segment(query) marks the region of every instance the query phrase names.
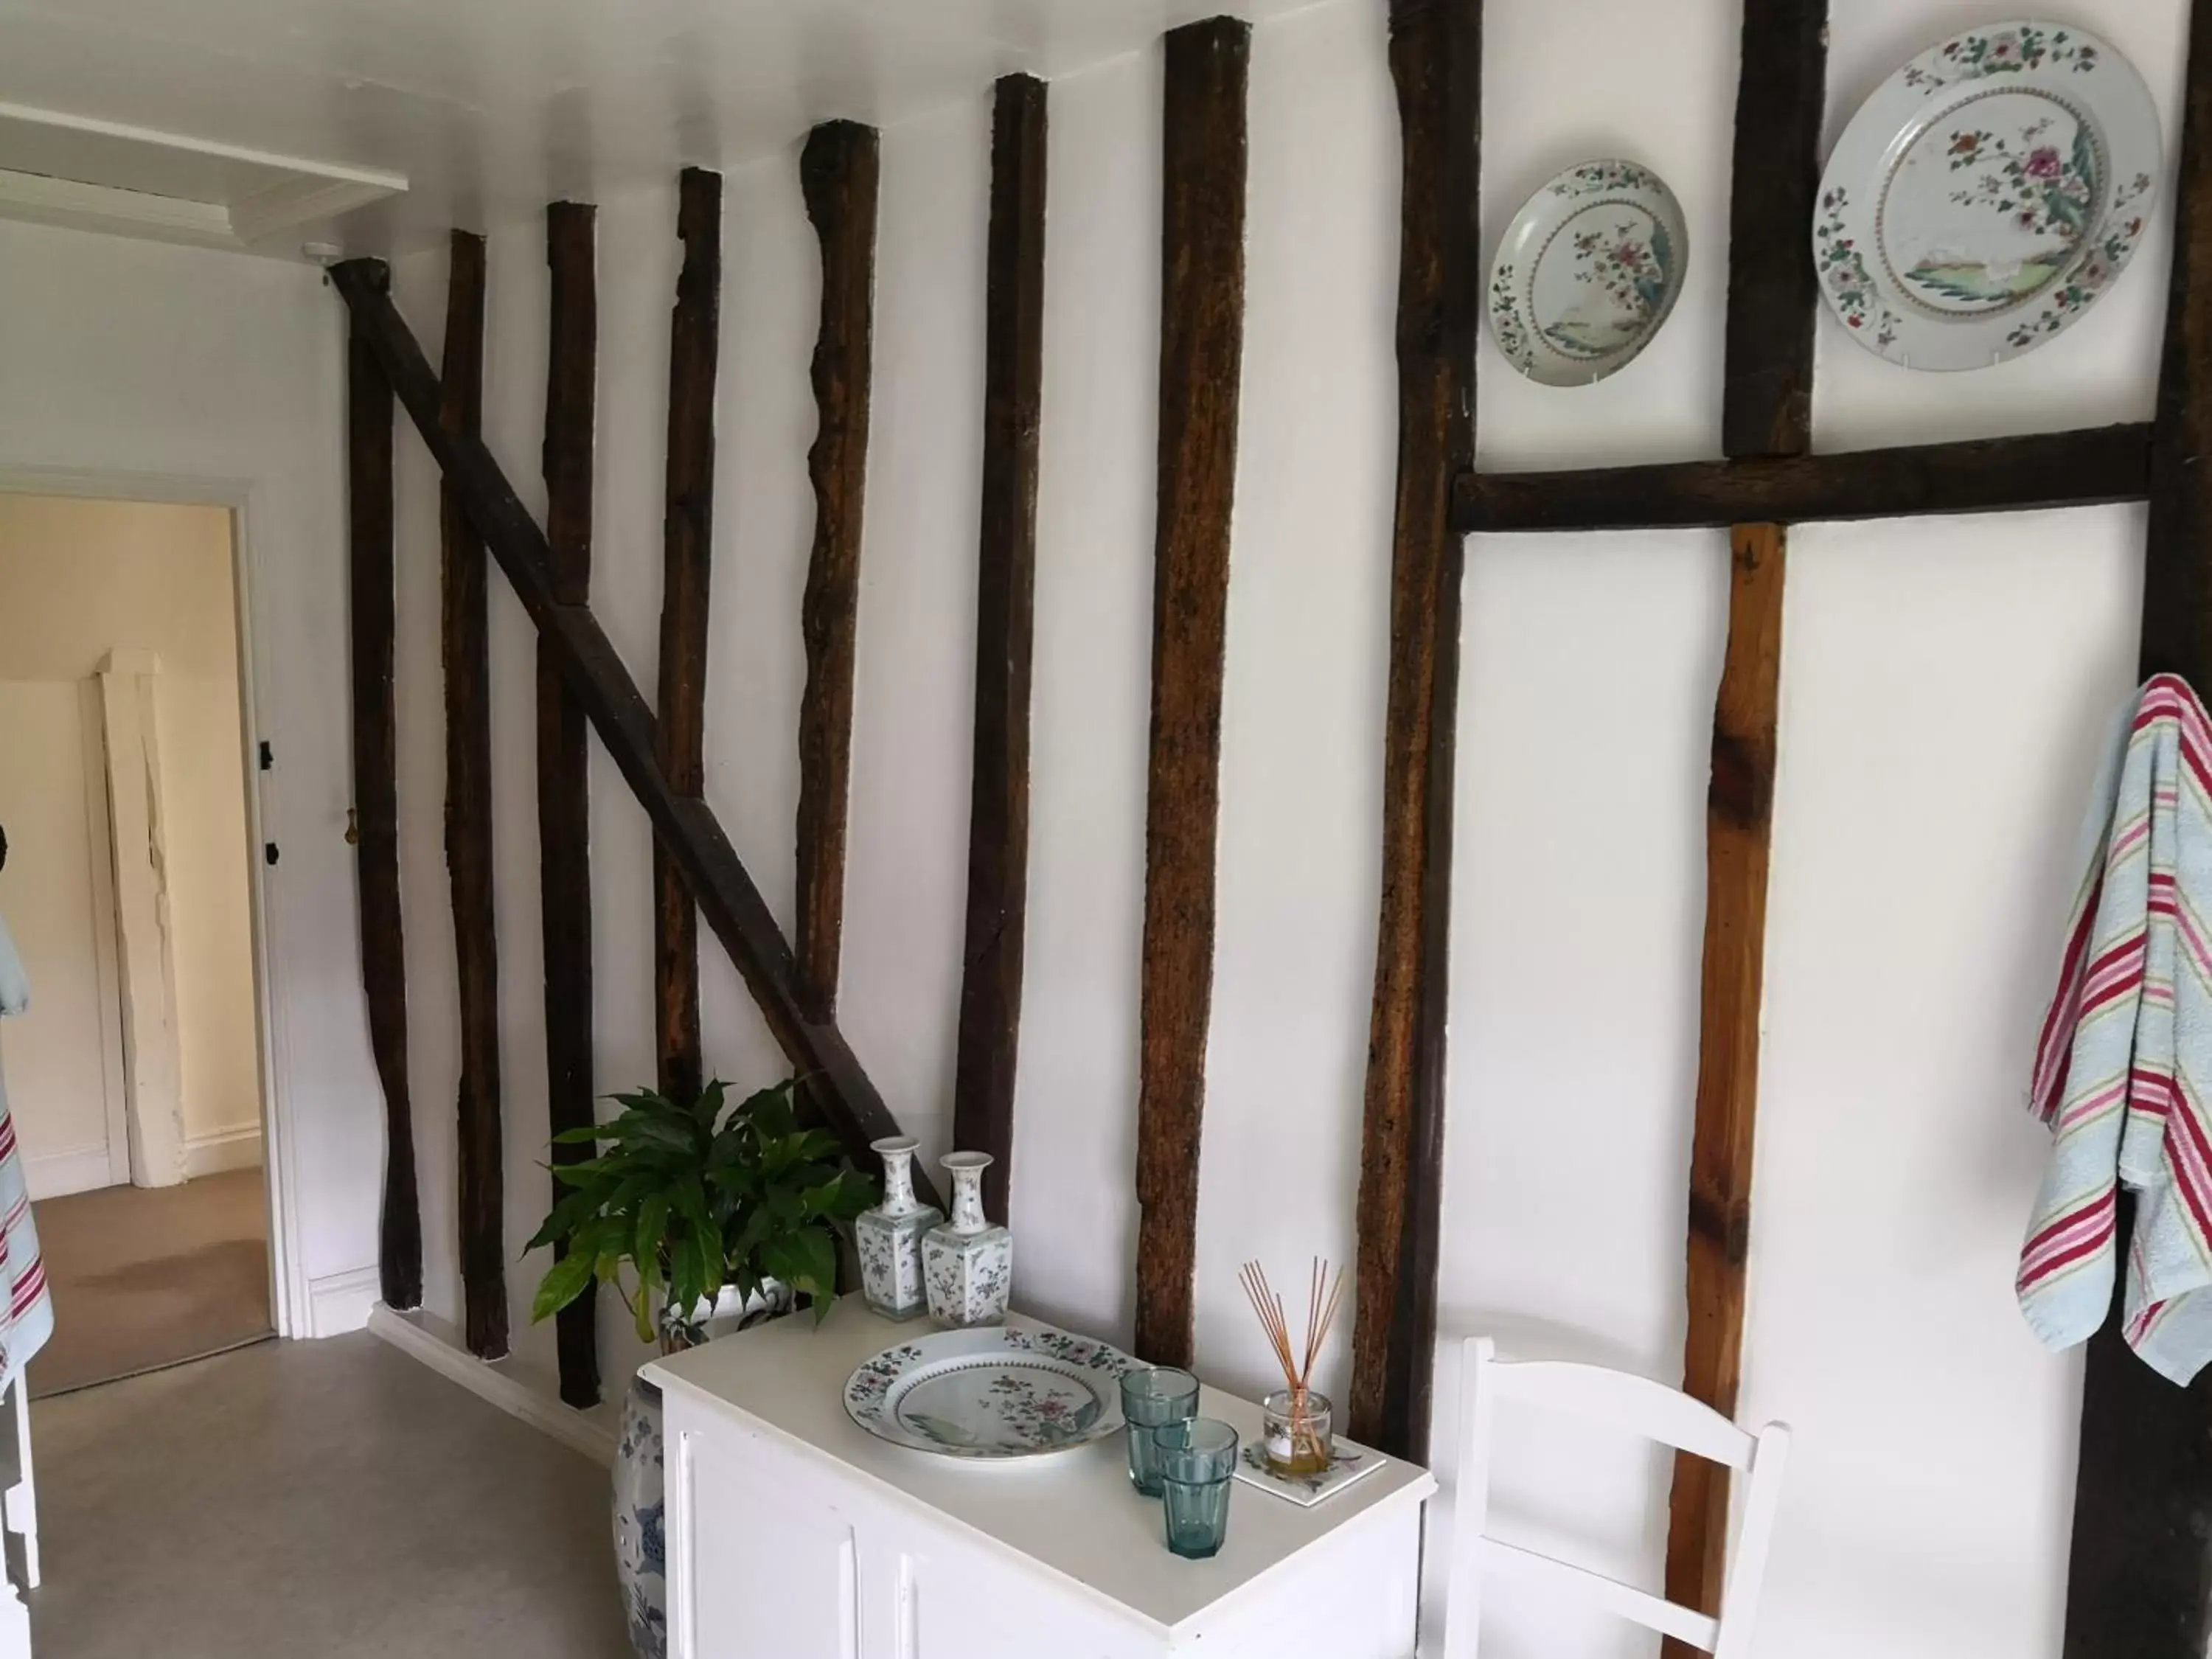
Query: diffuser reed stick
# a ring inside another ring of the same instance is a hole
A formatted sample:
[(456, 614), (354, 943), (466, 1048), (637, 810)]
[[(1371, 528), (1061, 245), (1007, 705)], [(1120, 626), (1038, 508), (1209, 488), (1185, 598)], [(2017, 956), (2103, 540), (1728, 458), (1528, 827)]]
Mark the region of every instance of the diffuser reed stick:
[(1327, 1469), (1330, 1455), (1329, 1438), (1324, 1428), (1326, 1406), (1316, 1409), (1311, 1378), (1339, 1307), (1344, 1286), (1344, 1273), (1317, 1256), (1311, 1267), (1303, 1347), (1295, 1347), (1283, 1297), (1271, 1287), (1262, 1266), (1256, 1261), (1244, 1262), (1237, 1277), (1284, 1372), (1290, 1403), (1289, 1469), (1303, 1474)]

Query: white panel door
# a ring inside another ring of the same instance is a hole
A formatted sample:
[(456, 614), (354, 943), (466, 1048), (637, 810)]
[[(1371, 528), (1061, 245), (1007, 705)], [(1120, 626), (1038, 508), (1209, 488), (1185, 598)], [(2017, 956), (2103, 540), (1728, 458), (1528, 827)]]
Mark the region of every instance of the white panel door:
[[(0, 876), (0, 911), (16, 942), (32, 986), (33, 1006), (21, 1017), (0, 1019), (0, 1063), (33, 1199), (115, 1181), (111, 1161), (110, 1087), (114, 1021), (103, 994), (103, 955), (112, 963), (112, 939), (101, 938), (95, 860), (95, 830), (88, 788), (100, 787), (98, 738), (77, 681), (0, 681), (0, 826), (9, 839), (9, 855)], [(104, 848), (105, 818), (97, 829)]]

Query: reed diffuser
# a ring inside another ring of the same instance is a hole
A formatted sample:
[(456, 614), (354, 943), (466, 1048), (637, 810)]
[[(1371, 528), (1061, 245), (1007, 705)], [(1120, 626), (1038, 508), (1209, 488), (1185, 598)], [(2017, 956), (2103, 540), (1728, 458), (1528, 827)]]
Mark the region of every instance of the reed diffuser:
[(1259, 1261), (1243, 1263), (1238, 1278), (1282, 1368), (1288, 1386), (1263, 1401), (1263, 1455), (1271, 1472), (1282, 1475), (1312, 1475), (1325, 1473), (1330, 1466), (1333, 1447), (1331, 1401), (1310, 1386), (1314, 1370), (1336, 1314), (1344, 1285), (1344, 1273), (1316, 1257), (1312, 1267), (1303, 1349), (1294, 1347), (1284, 1300), (1271, 1286)]

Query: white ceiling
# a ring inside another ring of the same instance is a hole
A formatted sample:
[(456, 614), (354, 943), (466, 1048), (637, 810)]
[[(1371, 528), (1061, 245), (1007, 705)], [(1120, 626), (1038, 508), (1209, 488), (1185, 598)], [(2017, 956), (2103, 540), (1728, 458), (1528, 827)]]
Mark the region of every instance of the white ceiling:
[[(0, 0), (0, 101), (297, 160), (306, 171), (360, 170), (405, 176), (407, 193), (349, 216), (332, 234), (356, 251), (388, 251), (563, 196), (592, 200), (689, 164), (730, 167), (788, 144), (816, 121), (843, 116), (886, 125), (978, 93), (999, 75), (1019, 69), (1049, 78), (1150, 46), (1169, 27), (1227, 9), (1255, 19), (1301, 9), (1315, 0)], [(118, 153), (112, 140), (82, 131), (31, 133), (0, 120), (0, 167), (131, 189), (204, 191), (217, 167), (207, 160)]]

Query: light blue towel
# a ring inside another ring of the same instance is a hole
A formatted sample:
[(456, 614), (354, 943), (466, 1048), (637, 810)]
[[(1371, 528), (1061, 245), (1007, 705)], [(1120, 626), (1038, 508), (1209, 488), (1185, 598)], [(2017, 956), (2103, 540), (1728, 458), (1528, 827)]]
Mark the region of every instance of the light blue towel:
[(3, 918), (0, 918), (0, 1016), (19, 1016), (28, 1011), (31, 997), (29, 981)]

